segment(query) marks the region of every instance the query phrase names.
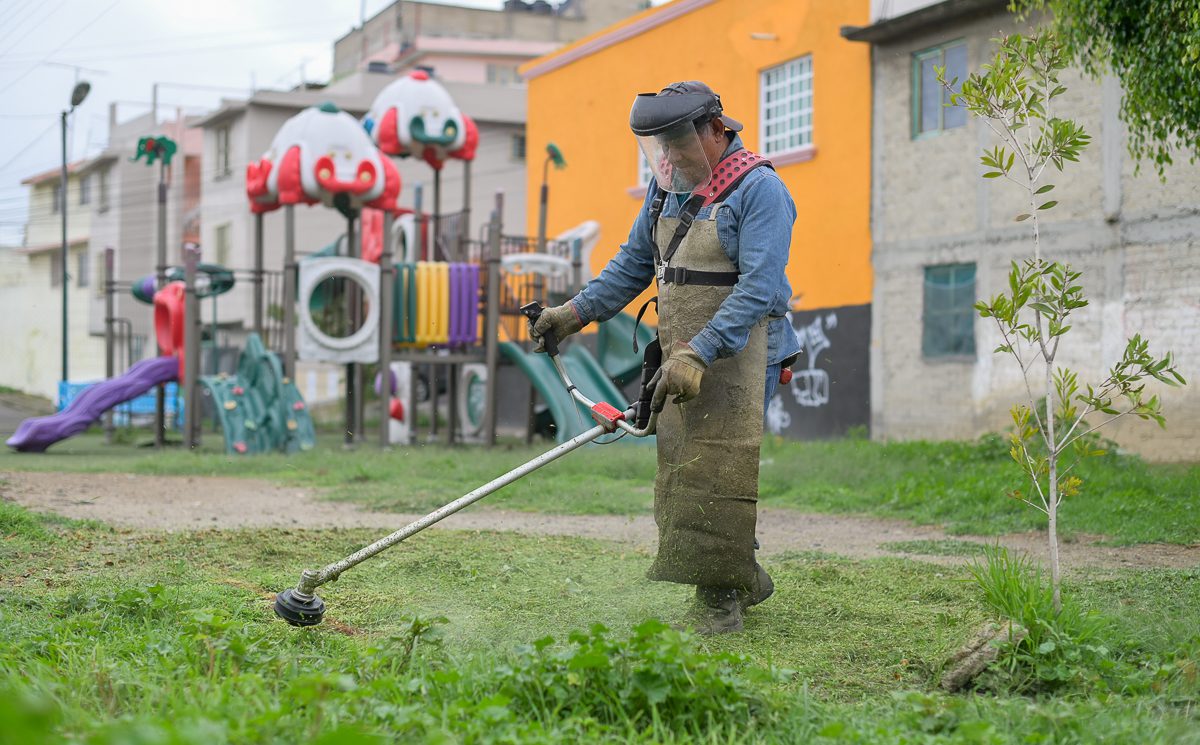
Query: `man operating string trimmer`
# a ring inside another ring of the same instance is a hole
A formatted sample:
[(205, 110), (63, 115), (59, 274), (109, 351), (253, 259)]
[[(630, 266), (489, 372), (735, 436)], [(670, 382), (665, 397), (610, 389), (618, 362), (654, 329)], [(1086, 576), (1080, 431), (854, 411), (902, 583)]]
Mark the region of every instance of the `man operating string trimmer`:
[(654, 410), (673, 397), (657, 421), (658, 462), (655, 489), (655, 517), (659, 530), (658, 554), (648, 573), (650, 579), (696, 585), (696, 601), (689, 620), (700, 634), (742, 631), (744, 610), (769, 598), (775, 589), (769, 574), (755, 561), (759, 457), (765, 404), (801, 349), (784, 317), (791, 294), (785, 271), (796, 212), (793, 200), (767, 160), (745, 149), (738, 134), (743, 125), (723, 113), (720, 98), (704, 82), (686, 81), (635, 97), (629, 123), (654, 173), (645, 201), (619, 254), (571, 301), (543, 312), (532, 328), (535, 340), (552, 331), (561, 340), (593, 321), (613, 318), (655, 279), (663, 364), (658, 374)]

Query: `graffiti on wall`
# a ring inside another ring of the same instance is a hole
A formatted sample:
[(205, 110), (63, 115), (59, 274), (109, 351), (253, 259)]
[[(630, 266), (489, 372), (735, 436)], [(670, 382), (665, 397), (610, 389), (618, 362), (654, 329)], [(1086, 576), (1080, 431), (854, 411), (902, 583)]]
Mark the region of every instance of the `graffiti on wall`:
[(823, 316), (816, 317), (807, 325), (794, 330), (803, 352), (802, 358), (807, 361), (807, 368), (795, 370), (790, 386), (792, 394), (797, 404), (804, 407), (818, 407), (829, 403), (830, 391), (828, 371), (817, 367), (819, 355), (833, 345), (825, 331), (837, 328), (837, 313), (830, 312)]
[(793, 367), (793, 377), (789, 383), (780, 387), (767, 405), (765, 426), (771, 433), (799, 437), (837, 436), (853, 426), (865, 425), (869, 417), (869, 378), (868, 373), (869, 305), (815, 311), (788, 313), (788, 319), (802, 352)]

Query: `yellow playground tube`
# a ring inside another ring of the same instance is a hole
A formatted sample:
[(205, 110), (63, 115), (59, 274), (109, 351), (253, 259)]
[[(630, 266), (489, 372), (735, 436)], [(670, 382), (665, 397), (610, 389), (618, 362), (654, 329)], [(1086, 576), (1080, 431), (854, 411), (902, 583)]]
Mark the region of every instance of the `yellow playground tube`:
[(417, 267), (417, 330), (416, 341), (419, 346), (434, 344), (445, 344), (449, 343), (450, 317), (450, 307), (449, 264), (444, 262), (418, 262)]

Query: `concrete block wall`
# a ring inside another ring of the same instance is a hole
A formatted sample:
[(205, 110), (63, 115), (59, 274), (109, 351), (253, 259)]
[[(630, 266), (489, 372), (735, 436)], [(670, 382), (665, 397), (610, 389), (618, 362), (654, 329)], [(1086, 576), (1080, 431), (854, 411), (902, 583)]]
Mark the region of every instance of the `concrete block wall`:
[[(1006, 287), (1010, 263), (1033, 255), (1029, 223), (1013, 223), (1014, 215), (1028, 211), (1027, 196), (1015, 184), (980, 178), (979, 153), (999, 142), (983, 122), (972, 118), (966, 126), (915, 140), (911, 133), (911, 54), (959, 38), (967, 41), (970, 71), (975, 71), (995, 53), (990, 39), (1017, 26), (1003, 13), (975, 21), (931, 29), (927, 33), (876, 48), (872, 220), (875, 281), (872, 326), (872, 433), (877, 439), (968, 438), (1008, 428), (1010, 406), (1028, 399), (1019, 369), (1010, 357), (991, 352), (1001, 341), (993, 320), (975, 318), (976, 353), (968, 358), (924, 359), (921, 350), (924, 266), (972, 261), (977, 265), (976, 298), (988, 298)], [(1170, 168), (1164, 184), (1147, 164), (1139, 170), (1126, 151), (1125, 133), (1118, 116), (1121, 89), (1114, 79), (1098, 83), (1068, 70), (1060, 78), (1070, 91), (1054, 101), (1055, 112), (1079, 121), (1094, 138), (1079, 162), (1047, 175), (1060, 206), (1041, 214), (1041, 254), (1079, 269), (1090, 306), (1077, 312), (1055, 362), (1078, 371), (1081, 381), (1100, 382), (1123, 352), (1128, 336), (1141, 332), (1156, 353), (1172, 350), (1185, 377), (1196, 378), (1200, 362), (1200, 167), (1183, 161)], [(1200, 458), (1200, 390), (1193, 385), (1182, 389), (1149, 386), (1164, 397), (1168, 429), (1127, 417), (1102, 431), (1129, 449), (1158, 460), (1179, 460)]]

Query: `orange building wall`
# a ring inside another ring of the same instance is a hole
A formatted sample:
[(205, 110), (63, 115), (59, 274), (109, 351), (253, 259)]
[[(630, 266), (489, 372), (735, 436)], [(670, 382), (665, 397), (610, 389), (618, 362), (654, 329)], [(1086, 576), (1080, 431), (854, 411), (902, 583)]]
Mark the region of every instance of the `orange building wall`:
[[(726, 112), (744, 124), (743, 141), (753, 151), (759, 147), (759, 73), (807, 53), (813, 56), (813, 159), (777, 169), (798, 207), (787, 274), (801, 310), (868, 304), (871, 298), (869, 211), (871, 89), (869, 47), (840, 38), (840, 26), (868, 24), (868, 0), (718, 0), (672, 21), (529, 80), (527, 136), (529, 225), (537, 225), (539, 193), (546, 142), (555, 142), (562, 150), (569, 166), (560, 172), (551, 168), (548, 232), (551, 236), (590, 218), (602, 223), (601, 241), (592, 254), (592, 272), (597, 274), (623, 243), (643, 200), (627, 193), (637, 182), (637, 145), (628, 128), (628, 111), (637, 92), (655, 91), (675, 80), (698, 79), (708, 82), (721, 97)], [(671, 3), (638, 15), (596, 36), (624, 27), (676, 4)], [(524, 66), (527, 71), (589, 40), (584, 41)], [(776, 36), (774, 40), (754, 39), (751, 34)]]

